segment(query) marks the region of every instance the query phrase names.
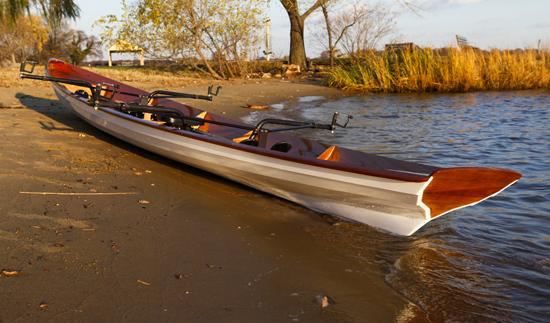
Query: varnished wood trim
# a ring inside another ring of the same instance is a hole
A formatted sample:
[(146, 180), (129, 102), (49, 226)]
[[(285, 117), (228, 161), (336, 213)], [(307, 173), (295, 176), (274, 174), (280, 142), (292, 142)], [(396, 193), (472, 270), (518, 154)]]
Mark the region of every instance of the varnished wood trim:
[(433, 218), (458, 208), (474, 204), (494, 195), (521, 178), (521, 174), (511, 170), (495, 168), (467, 167), (453, 168), (439, 169), (432, 175), (433, 179), (423, 193), (422, 201), (430, 208), (431, 217)]

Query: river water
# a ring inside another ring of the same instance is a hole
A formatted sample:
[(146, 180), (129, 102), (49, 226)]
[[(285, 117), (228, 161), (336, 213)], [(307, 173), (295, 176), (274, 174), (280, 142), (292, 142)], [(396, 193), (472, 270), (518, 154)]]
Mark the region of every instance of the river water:
[(456, 211), (432, 222), (411, 237), (398, 237), (377, 231), (362, 225), (350, 225), (345, 233), (331, 237), (366, 264), (378, 263), (386, 283), (419, 308), (427, 318), (433, 321), (548, 321), (550, 315), (550, 92), (517, 92), (479, 93), (440, 95), (373, 95), (328, 99), (321, 97), (303, 97), (297, 100), (273, 105), (271, 111), (253, 111), (244, 121), (253, 123), (267, 116), (329, 121), (333, 111), (352, 114), (354, 118), (348, 129), (339, 129), (333, 134), (326, 131), (305, 131), (302, 135), (326, 142), (381, 155), (439, 166), (490, 166), (508, 168), (521, 172), (524, 178), (499, 195), (480, 204)]

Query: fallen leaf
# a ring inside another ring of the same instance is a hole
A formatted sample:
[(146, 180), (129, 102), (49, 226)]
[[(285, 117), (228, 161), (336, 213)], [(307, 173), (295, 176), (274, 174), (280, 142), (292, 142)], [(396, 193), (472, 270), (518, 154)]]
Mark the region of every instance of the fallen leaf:
[(150, 170), (145, 170), (145, 173), (150, 174), (153, 172)]
[(44, 302), (42, 302), (39, 304), (39, 308), (42, 309), (46, 309), (48, 308), (48, 304)]
[(143, 175), (143, 173), (141, 172), (134, 172), (134, 175), (139, 176)]

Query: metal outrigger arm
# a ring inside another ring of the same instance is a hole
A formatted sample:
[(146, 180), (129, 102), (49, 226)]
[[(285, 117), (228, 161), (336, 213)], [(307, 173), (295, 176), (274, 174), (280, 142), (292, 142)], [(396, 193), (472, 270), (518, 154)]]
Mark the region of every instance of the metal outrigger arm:
[[(89, 89), (92, 94), (90, 98), (86, 93), (83, 97), (88, 99), (88, 104), (96, 109), (107, 108), (115, 109), (126, 113), (133, 112), (141, 112), (163, 114), (173, 116), (184, 121), (188, 121), (200, 124), (208, 123), (252, 131), (248, 141), (257, 141), (258, 133), (279, 132), (311, 128), (312, 129), (323, 129), (333, 131), (338, 127), (346, 128), (352, 116), (348, 114), (344, 123), (339, 123), (340, 112), (334, 112), (331, 124), (325, 124), (312, 122), (270, 118), (264, 119), (258, 122), (256, 126), (251, 126), (234, 123), (212, 120), (188, 116), (176, 109), (159, 105), (150, 105), (153, 99), (172, 98), (185, 98), (212, 101), (214, 96), (218, 96), (222, 86), (217, 86), (214, 91), (214, 85), (209, 85), (207, 95), (202, 95), (162, 90), (157, 90), (145, 95), (124, 91), (120, 91), (120, 85), (103, 82), (91, 83), (83, 80), (60, 78), (43, 75), (39, 75), (33, 74), (37, 63), (33, 61), (26, 61), (20, 64), (20, 78), (52, 82), (75, 85)], [(135, 102), (117, 102), (112, 100), (116, 93), (140, 98)], [(265, 125), (275, 125), (288, 126), (272, 129), (267, 129)]]

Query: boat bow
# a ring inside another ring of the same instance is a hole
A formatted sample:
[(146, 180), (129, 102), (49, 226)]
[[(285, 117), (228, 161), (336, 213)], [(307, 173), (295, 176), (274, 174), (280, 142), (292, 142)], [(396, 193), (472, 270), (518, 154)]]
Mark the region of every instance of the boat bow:
[(432, 179), (424, 191), (422, 197), (422, 203), (429, 208), (429, 219), (435, 218), (447, 213), (458, 209), (476, 204), (497, 194), (516, 182), (521, 178), (521, 174), (512, 170), (496, 168), (468, 167), (457, 167), (455, 168), (445, 168), (439, 169), (432, 174)]

